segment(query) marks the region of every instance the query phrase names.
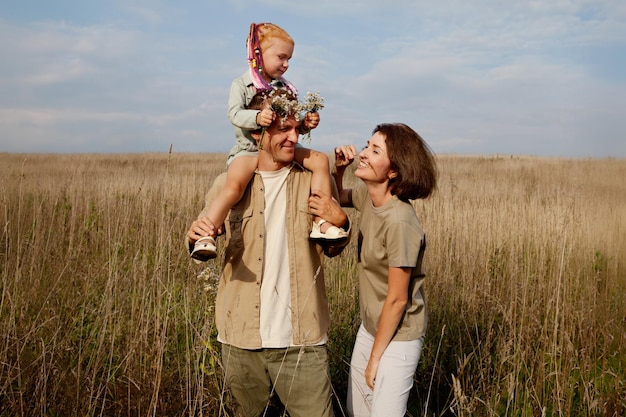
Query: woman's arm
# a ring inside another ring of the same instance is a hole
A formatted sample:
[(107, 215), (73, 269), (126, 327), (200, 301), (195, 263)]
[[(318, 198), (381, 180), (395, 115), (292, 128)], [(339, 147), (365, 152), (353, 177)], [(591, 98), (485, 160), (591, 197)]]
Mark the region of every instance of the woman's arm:
[(343, 186), (343, 177), (345, 170), (354, 160), (357, 154), (356, 149), (353, 145), (344, 145), (339, 147), (335, 148), (335, 164), (332, 173), (336, 183), (339, 195), (339, 203), (343, 206), (347, 206), (352, 207), (352, 202), (350, 196), (351, 189), (345, 189)]
[(369, 360), (365, 373), (366, 383), (373, 390), (377, 371), (381, 357), (392, 339), (397, 329), (405, 310), (408, 299), (408, 290), (410, 278), (411, 268), (389, 267), (388, 280), (388, 293), (382, 311)]

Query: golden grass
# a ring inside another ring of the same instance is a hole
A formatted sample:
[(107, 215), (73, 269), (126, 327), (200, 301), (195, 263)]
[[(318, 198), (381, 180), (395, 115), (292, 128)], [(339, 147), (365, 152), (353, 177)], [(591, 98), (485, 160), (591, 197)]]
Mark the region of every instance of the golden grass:
[[(200, 209), (203, 196), (214, 176), (224, 168), (225, 155), (158, 154), (108, 155), (36, 155), (0, 154), (2, 237), (0, 241), (0, 416), (190, 415), (205, 416), (232, 415), (228, 395), (223, 392), (219, 350), (212, 320), (213, 289), (220, 264), (194, 265), (182, 245), (184, 233)], [(428, 239), (426, 262), (430, 326), (410, 401), (410, 415), (552, 416), (581, 415), (622, 416), (626, 411), (626, 163), (625, 159), (578, 160), (519, 157), (477, 157), (439, 156), (440, 180), (438, 192), (430, 200), (414, 202)], [(347, 365), (358, 320), (354, 239), (342, 256), (327, 261), (329, 295), (333, 320), (329, 345), (333, 383), (337, 394), (337, 415), (341, 415), (345, 392)]]
[(626, 301), (624, 296), (626, 274), (626, 160), (567, 160), (532, 158), (472, 158), (442, 157), (439, 194), (430, 201), (416, 204), (429, 237), (428, 264), (429, 270), (428, 291), (433, 320), (430, 327), (432, 338), (445, 325), (444, 346), (457, 363), (453, 375), (460, 382), (452, 403), (458, 414), (507, 415), (621, 415), (626, 411), (625, 358)]

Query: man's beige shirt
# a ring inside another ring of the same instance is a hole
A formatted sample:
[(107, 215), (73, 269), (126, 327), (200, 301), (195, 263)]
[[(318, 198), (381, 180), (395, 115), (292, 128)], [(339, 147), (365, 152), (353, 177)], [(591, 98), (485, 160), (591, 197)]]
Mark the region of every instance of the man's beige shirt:
[[(225, 254), (222, 275), (219, 282), (216, 303), (216, 322), (220, 341), (244, 349), (261, 349), (260, 324), (260, 290), (263, 277), (264, 245), (273, 243), (265, 241), (264, 199), (263, 181), (257, 172), (247, 188), (241, 200), (232, 208), (226, 221)], [(286, 220), (290, 272), (293, 339), (293, 345), (318, 344), (326, 335), (330, 320), (324, 273), (322, 266), (322, 255), (337, 256), (347, 244), (347, 240), (340, 243), (321, 245), (308, 240), (313, 217), (308, 210), (311, 174), (294, 163), (287, 178), (287, 201)], [(205, 213), (208, 205), (225, 182), (225, 174), (220, 174), (206, 197), (206, 205), (200, 217)]]

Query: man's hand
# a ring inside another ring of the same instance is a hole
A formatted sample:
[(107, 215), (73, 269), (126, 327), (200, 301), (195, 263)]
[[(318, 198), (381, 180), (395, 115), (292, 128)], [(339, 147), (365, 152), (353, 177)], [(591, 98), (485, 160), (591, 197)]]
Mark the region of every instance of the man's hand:
[(210, 236), (214, 238), (221, 233), (221, 228), (216, 228), (212, 221), (207, 217), (203, 217), (193, 222), (189, 230), (188, 231), (187, 236), (191, 243), (195, 243), (199, 239), (203, 237)]
[(341, 227), (347, 223), (348, 219), (347, 215), (335, 199), (319, 191), (312, 191), (308, 201), (309, 207), (311, 214), (318, 216), (332, 224)]

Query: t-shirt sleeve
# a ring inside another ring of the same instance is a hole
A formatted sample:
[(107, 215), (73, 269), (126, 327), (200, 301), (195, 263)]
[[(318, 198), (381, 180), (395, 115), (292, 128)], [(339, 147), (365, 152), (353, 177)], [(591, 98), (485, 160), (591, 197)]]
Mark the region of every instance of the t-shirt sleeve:
[(357, 210), (362, 212), (365, 207), (365, 204), (370, 201), (368, 192), (366, 187), (364, 184), (360, 184), (353, 188), (351, 194), (352, 202), (352, 206)]
[(420, 229), (409, 223), (402, 221), (398, 221), (390, 224), (385, 233), (385, 243), (387, 250), (389, 267), (416, 267), (418, 262), (419, 255), (424, 239), (424, 234)]

